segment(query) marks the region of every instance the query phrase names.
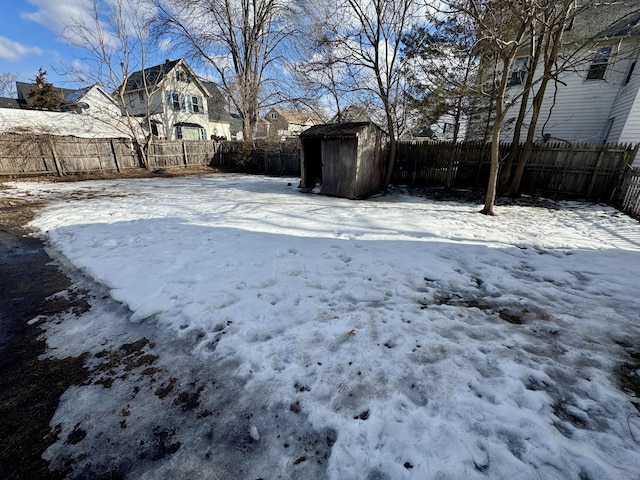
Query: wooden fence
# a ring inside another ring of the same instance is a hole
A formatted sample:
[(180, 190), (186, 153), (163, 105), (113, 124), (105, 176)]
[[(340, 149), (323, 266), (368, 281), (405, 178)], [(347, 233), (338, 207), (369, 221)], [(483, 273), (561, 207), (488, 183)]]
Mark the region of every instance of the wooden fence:
[(625, 174), (621, 189), (620, 188), (619, 208), (623, 211), (637, 218), (640, 217), (640, 169), (631, 169)]
[(211, 165), (218, 168), (250, 173), (273, 175), (300, 176), (300, 142), (296, 140), (288, 140), (283, 142), (266, 141), (244, 142), (226, 142), (221, 144)]
[[(101, 172), (120, 172), (142, 168), (140, 149), (137, 143), (129, 139), (94, 139), (40, 135), (26, 135), (9, 134), (0, 136), (0, 176), (58, 175)], [(151, 144), (147, 159), (147, 166), (152, 169), (209, 165), (214, 157), (219, 144), (212, 141), (162, 141), (156, 140)]]
[[(640, 216), (640, 171), (628, 168), (637, 154), (638, 146), (624, 145), (583, 145), (541, 144), (535, 146), (522, 178), (522, 193), (555, 198), (578, 198), (615, 204), (628, 213)], [(0, 176), (60, 175), (103, 171), (122, 172), (141, 168), (139, 145), (128, 139), (93, 139), (39, 135), (4, 134), (0, 136)], [(300, 175), (300, 141), (274, 142), (225, 142), (221, 144), (213, 141), (156, 141), (152, 143), (147, 160), (148, 168), (155, 169), (209, 165), (239, 172), (296, 176)], [(393, 184), (415, 186), (451, 186), (457, 188), (486, 188), (489, 171), (489, 145), (480, 143), (418, 143), (400, 142), (392, 180)], [(510, 149), (509, 143), (500, 146), (501, 159), (506, 158)]]
[[(576, 198), (599, 201), (614, 201), (619, 189), (622, 176), (637, 154), (638, 147), (631, 145), (591, 145), (535, 144), (524, 172), (521, 183), (521, 193), (554, 198)], [(458, 188), (485, 188), (488, 181), (490, 162), (490, 145), (482, 143), (411, 143), (401, 142), (398, 146), (398, 154), (391, 183), (413, 186), (450, 186)], [(504, 162), (511, 149), (511, 144), (500, 144), (500, 157)], [(516, 162), (523, 149), (521, 144)]]
[(46, 175), (63, 175), (67, 173), (72, 173), (106, 171), (122, 171), (130, 169), (139, 168), (138, 156), (131, 141), (124, 139), (85, 139), (70, 137), (59, 137), (44, 135), (2, 135), (0, 139), (0, 175), (11, 176)]

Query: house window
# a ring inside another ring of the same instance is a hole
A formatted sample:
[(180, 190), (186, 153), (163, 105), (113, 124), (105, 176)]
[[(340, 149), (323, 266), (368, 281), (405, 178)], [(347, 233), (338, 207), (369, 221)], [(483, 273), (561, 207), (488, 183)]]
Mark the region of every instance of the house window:
[(175, 127), (176, 133), (176, 138), (178, 139), (182, 139), (183, 137), (182, 127), (181, 126), (177, 126)]
[(186, 82), (187, 80), (186, 72), (179, 70), (177, 70), (176, 73), (176, 81), (181, 82)]
[(272, 120), (276, 120), (277, 118), (277, 114), (276, 112), (272, 112), (270, 115), (270, 117)]
[(527, 65), (528, 63), (528, 56), (518, 57), (515, 60), (511, 75), (510, 85), (519, 85), (523, 83), (528, 69)]
[(181, 109), (180, 100), (179, 94), (176, 92), (172, 92), (171, 94), (172, 106), (173, 110), (179, 110)]
[(449, 123), (444, 123), (443, 130), (443, 134), (446, 136), (451, 135), (453, 134), (454, 126), (453, 124)]
[(598, 50), (593, 59), (586, 77), (587, 80), (600, 80), (604, 79), (609, 57), (611, 53), (612, 47), (603, 47)]
[(192, 103), (192, 109), (193, 113), (201, 113), (201, 109), (199, 101), (199, 97), (195, 96), (193, 96), (191, 97)]

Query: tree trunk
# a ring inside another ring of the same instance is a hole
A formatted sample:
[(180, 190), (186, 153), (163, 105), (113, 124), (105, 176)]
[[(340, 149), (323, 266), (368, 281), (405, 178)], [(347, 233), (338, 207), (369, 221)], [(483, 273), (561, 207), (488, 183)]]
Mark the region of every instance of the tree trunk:
[(542, 81), (538, 91), (534, 97), (532, 108), (532, 116), (530, 124), (528, 128), (527, 137), (525, 141), (524, 147), (510, 183), (509, 188), (506, 194), (510, 196), (515, 196), (519, 194), (521, 181), (524, 170), (533, 149), (535, 130), (541, 109), (545, 91), (549, 80), (545, 77)]
[(397, 141), (395, 137), (395, 133), (392, 126), (390, 130), (389, 149), (389, 153), (383, 187), (385, 191), (386, 191), (390, 183), (395, 165), (396, 156), (397, 152)]
[(493, 131), (491, 147), (491, 162), (489, 178), (484, 208), (480, 213), (487, 215), (495, 215), (494, 210), (495, 200), (497, 191), (497, 187), (499, 167), (500, 132), (501, 130), (501, 121), (496, 121), (493, 127)]

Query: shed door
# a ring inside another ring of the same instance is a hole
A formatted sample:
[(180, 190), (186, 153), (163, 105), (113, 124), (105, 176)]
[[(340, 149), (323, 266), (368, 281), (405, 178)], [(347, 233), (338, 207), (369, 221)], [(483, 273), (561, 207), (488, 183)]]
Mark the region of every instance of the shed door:
[(348, 198), (352, 198), (355, 196), (354, 189), (355, 174), (357, 167), (357, 141), (354, 137), (345, 139), (332, 139), (323, 141), (322, 146), (322, 156), (323, 160), (322, 175), (322, 193), (325, 194)]

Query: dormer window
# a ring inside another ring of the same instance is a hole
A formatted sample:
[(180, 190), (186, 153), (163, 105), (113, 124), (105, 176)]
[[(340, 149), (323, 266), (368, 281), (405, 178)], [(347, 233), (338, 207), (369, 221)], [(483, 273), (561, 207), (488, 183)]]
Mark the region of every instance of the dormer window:
[(186, 72), (181, 70), (177, 70), (176, 73), (176, 81), (181, 82), (186, 82), (188, 81), (188, 77)]
[(277, 114), (276, 112), (272, 112), (270, 115), (271, 120), (276, 120), (277, 118)]
[(612, 47), (603, 47), (598, 49), (592, 60), (586, 79), (589, 80), (600, 80), (604, 79), (605, 74), (610, 54), (611, 54)]

